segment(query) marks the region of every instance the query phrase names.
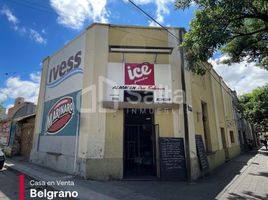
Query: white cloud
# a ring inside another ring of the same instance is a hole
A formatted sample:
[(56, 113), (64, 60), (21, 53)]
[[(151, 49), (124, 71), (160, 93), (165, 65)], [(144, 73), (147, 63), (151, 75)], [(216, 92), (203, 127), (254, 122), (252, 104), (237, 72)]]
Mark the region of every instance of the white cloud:
[[(47, 40), (37, 31), (33, 29), (24, 27), (25, 26), (21, 26), (19, 21), (18, 19), (12, 12), (8, 7), (4, 6), (0, 11), (0, 14), (4, 15), (11, 24), (12, 29), (21, 34), (21, 35), (25, 35), (28, 34), (30, 39), (40, 44), (46, 44), (47, 42)], [(43, 28), (41, 32), (42, 32), (44, 35), (45, 31)]]
[(23, 35), (27, 33), (27, 31), (25, 27), (21, 27), (17, 25), (14, 25), (12, 28), (16, 31)]
[(0, 88), (0, 103), (5, 101), (9, 99), (14, 99), (18, 97), (24, 97), (26, 101), (37, 103), (38, 95), (39, 91), (40, 73), (34, 73), (30, 74), (30, 80), (23, 80), (19, 77), (12, 77), (8, 78), (3, 88)]
[(30, 78), (33, 82), (40, 83), (41, 79), (41, 73), (39, 72), (35, 72), (37, 73), (32, 73), (30, 74)]
[(59, 15), (57, 19), (58, 23), (70, 28), (74, 29), (78, 29), (82, 28), (86, 20), (93, 20), (94, 22), (98, 22), (107, 23), (109, 14), (106, 8), (107, 0), (78, 0), (74, 1), (70, 0), (50, 0), (50, 4), (51, 6), (56, 12)]
[(225, 64), (221, 64), (220, 61), (224, 60), (227, 56), (222, 56), (221, 58), (213, 60), (211, 59), (208, 61), (211, 62), (218, 74), (223, 77), (224, 80), (230, 88), (237, 91), (238, 95), (241, 95), (247, 93), (260, 86), (262, 86), (268, 83), (268, 71), (255, 66), (256, 63), (248, 63), (244, 61), (240, 63), (236, 63), (229, 65)]
[[(1, 93), (0, 93), (0, 103), (4, 102), (5, 100), (6, 102), (7, 96), (8, 95)], [(1, 91), (1, 90), (0, 89), (0, 91)]]
[(164, 23), (164, 15), (168, 15), (169, 13), (168, 4), (174, 1), (166, 0), (156, 0), (157, 9), (156, 14), (156, 20), (160, 23)]
[[(74, 1), (70, 0), (50, 0), (51, 7), (55, 10), (58, 15), (57, 19), (58, 23), (70, 28), (75, 29), (81, 29), (86, 21), (89, 20), (96, 22), (108, 23), (109, 13), (107, 9), (107, 0), (78, 0)], [(134, 3), (138, 5), (144, 5), (151, 4), (156, 6), (156, 10), (153, 16), (160, 24), (164, 23), (164, 17), (170, 13), (168, 5), (174, 3), (174, 0), (133, 0)], [(158, 26), (157, 24), (149, 20), (149, 26)], [(129, 2), (126, 0), (122, 0), (127, 3)]]
[(29, 35), (30, 39), (31, 39), (36, 42), (40, 44), (46, 44), (47, 42), (47, 40), (43, 37), (42, 36), (40, 33), (33, 29), (29, 29)]
[[(156, 12), (154, 18), (155, 16), (156, 21), (163, 25), (164, 21), (164, 17), (170, 13), (168, 6), (169, 4), (174, 3), (174, 0), (134, 0), (133, 2), (139, 5), (154, 4), (156, 5)], [(160, 26), (154, 22), (150, 20), (149, 21), (149, 26)], [(124, 1), (128, 2), (126, 0)]]
[(2, 14), (6, 16), (8, 21), (14, 24), (14, 25), (18, 23), (19, 21), (17, 18), (12, 12), (9, 8), (5, 7), (3, 7), (0, 12)]

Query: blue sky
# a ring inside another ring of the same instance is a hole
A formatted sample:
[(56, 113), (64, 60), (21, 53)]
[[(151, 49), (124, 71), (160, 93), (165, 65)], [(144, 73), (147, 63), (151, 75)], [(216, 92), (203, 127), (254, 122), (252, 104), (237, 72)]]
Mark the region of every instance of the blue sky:
[[(34, 0), (0, 0), (0, 95), (0, 102), (9, 108), (16, 96), (23, 96), (26, 100), (36, 102), (38, 93), (40, 75), (41, 63), (44, 58), (57, 50), (80, 33), (86, 27), (95, 21), (100, 22), (118, 24), (153, 26), (153, 23), (125, 0), (78, 0), (74, 1), (68, 0), (52, 0), (48, 1)], [(136, 0), (134, 1), (150, 14), (162, 24), (168, 26), (175, 26), (184, 27), (188, 30), (190, 21), (194, 16), (195, 7), (193, 6), (184, 11), (175, 10), (173, 0)], [(264, 84), (267, 81), (268, 73), (254, 68), (254, 63), (249, 67), (245, 67), (245, 63), (235, 64), (237, 68), (234, 73), (230, 73), (226, 66), (217, 64), (220, 57), (211, 61), (215, 66), (216, 70), (222, 75), (232, 89), (236, 89), (241, 94), (249, 91), (256, 87)], [(245, 88), (244, 83), (252, 80), (256, 80)]]

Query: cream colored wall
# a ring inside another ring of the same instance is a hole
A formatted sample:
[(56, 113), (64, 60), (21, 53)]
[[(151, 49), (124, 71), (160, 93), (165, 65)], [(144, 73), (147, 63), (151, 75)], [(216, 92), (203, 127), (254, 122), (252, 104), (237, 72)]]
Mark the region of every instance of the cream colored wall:
[[(115, 26), (111, 26), (109, 30), (109, 45), (135, 46), (139, 46), (143, 47), (147, 46), (158, 47), (156, 46), (164, 47), (168, 47), (168, 37), (165, 31), (158, 29), (148, 29), (135, 27), (129, 28), (123, 28)], [(134, 62), (132, 63), (139, 62), (137, 63), (143, 62), (147, 62), (154, 63), (155, 59), (155, 55), (151, 54), (136, 54), (124, 53), (124, 61), (127, 62)], [(109, 53), (109, 62), (123, 62), (123, 58), (121, 53)], [(165, 64), (169, 63), (169, 56), (162, 54), (157, 55), (156, 64)]]
[[(166, 31), (159, 29), (147, 29), (134, 27), (130, 28), (122, 28), (114, 26), (111, 26), (109, 30), (109, 45), (135, 46), (170, 47), (174, 47), (172, 55), (166, 55), (158, 54), (155, 61), (155, 55), (151, 54), (132, 54), (130, 53), (124, 54), (124, 61), (121, 53), (109, 53), (108, 62), (139, 62), (147, 62), (159, 64), (170, 64), (172, 69), (172, 90), (181, 88), (180, 81), (180, 58), (178, 54), (177, 45), (176, 41), (168, 37)], [(121, 158), (121, 163), (123, 158), (123, 113), (121, 110), (116, 112), (116, 114), (111, 114), (107, 115), (107, 130), (106, 134), (111, 135), (106, 137), (107, 141), (106, 142), (107, 157), (117, 157)], [(170, 110), (156, 110), (154, 118), (155, 124), (159, 124), (159, 137), (183, 137), (182, 127), (183, 123), (181, 123), (181, 116), (179, 116), (178, 109)], [(118, 126), (114, 127), (113, 118), (118, 123)], [(123, 167), (121, 168), (121, 175), (123, 172)], [(159, 163), (158, 155), (157, 157), (157, 163)], [(157, 170), (159, 176), (159, 165)], [(112, 149), (116, 146), (116, 149)], [(158, 148), (156, 150), (158, 154)], [(119, 164), (120, 160), (118, 160)]]
[(38, 99), (36, 110), (36, 117), (34, 129), (33, 144), (32, 150), (32, 154), (33, 154), (38, 151), (39, 135), (41, 131), (42, 125), (43, 112), (44, 100), (45, 92), (46, 78), (49, 62), (49, 57), (48, 57), (43, 61), (42, 70), (42, 74), (40, 84), (39, 94)]
[[(173, 49), (172, 53), (169, 57), (169, 62), (171, 66), (172, 74), (171, 73), (172, 79), (173, 98), (173, 102), (179, 103), (180, 105), (179, 109), (174, 109), (172, 110), (173, 120), (174, 137), (179, 137), (184, 138), (184, 130), (183, 109), (183, 95), (181, 81), (181, 66), (182, 68), (181, 55), (178, 47), (179, 43), (175, 37), (169, 34), (168, 37), (168, 43), (169, 47), (173, 47)], [(169, 29), (170, 32), (178, 38), (180, 37), (180, 34), (183, 34), (181, 29)]]
[(110, 113), (106, 115), (106, 128), (105, 149), (105, 159), (109, 159), (109, 163), (108, 166), (109, 172), (113, 174), (113, 177), (118, 177), (122, 178), (123, 176), (123, 143), (124, 121), (124, 117), (123, 110), (114, 110), (114, 113)]
[[(235, 120), (233, 110), (232, 96), (230, 95), (231, 93), (231, 91), (224, 82), (222, 83), (223, 89), (223, 93), (225, 105), (225, 112), (226, 128), (227, 132), (228, 144), (229, 147), (233, 147), (239, 145), (239, 141), (237, 129), (237, 125), (235, 122)], [(233, 131), (234, 135), (235, 142), (233, 144), (231, 141), (230, 135), (230, 131)]]
[[(239, 153), (237, 147), (239, 143), (237, 131), (236, 127), (236, 123), (234, 123), (234, 115), (233, 111), (232, 98), (230, 94), (230, 90), (219, 75), (212, 69), (208, 66), (206, 67), (210, 70), (210, 74), (208, 71), (205, 76), (200, 76), (192, 74), (191, 76), (192, 96), (193, 107), (193, 111), (195, 130), (197, 134), (201, 134), (204, 140), (204, 135), (202, 119), (202, 112), (201, 101), (207, 103), (208, 112), (209, 128), (209, 132), (208, 143), (213, 153), (208, 156), (210, 165), (212, 169), (219, 165), (225, 160), (225, 155), (223, 150), (222, 152), (222, 141), (221, 136), (220, 127), (224, 128), (226, 141), (229, 148), (228, 153), (231, 158)], [(231, 143), (229, 131), (233, 131), (235, 139), (235, 143)]]
[(206, 75), (202, 76), (192, 74), (192, 92), (193, 110), (195, 129), (195, 133), (197, 134), (201, 134), (204, 140), (205, 136), (204, 135), (204, 129), (202, 121), (202, 110), (201, 101), (207, 103), (208, 116), (209, 132), (210, 137), (206, 138), (208, 139), (208, 146), (210, 151), (216, 151), (219, 147), (218, 143), (217, 126), (216, 128), (215, 112), (214, 105), (213, 96), (209, 74), (210, 73), (206, 73)]
[(158, 124), (159, 126), (159, 137), (174, 137), (173, 122), (172, 110), (164, 110), (160, 111), (157, 111), (155, 114), (155, 124)]
[(92, 27), (86, 31), (86, 53), (85, 66), (82, 95), (80, 132), (79, 145), (79, 156), (83, 158), (101, 159), (104, 157), (105, 145), (105, 133), (106, 113), (100, 112), (101, 106), (101, 98), (98, 98), (103, 96), (103, 90), (99, 90), (98, 88), (100, 84), (99, 81), (99, 77), (104, 75), (106, 72), (108, 56), (108, 27), (104, 25), (100, 25)]

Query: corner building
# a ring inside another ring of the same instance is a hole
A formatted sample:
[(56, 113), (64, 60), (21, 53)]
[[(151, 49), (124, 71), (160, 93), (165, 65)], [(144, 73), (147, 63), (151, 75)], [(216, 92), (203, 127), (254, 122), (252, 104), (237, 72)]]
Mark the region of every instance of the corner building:
[[(178, 48), (178, 40), (162, 28), (130, 26), (123, 26), (104, 24), (92, 24), (76, 38), (54, 54), (44, 59), (36, 119), (34, 143), (31, 154), (31, 161), (56, 170), (79, 175), (83, 177), (103, 180), (112, 179), (137, 178), (154, 178), (169, 179), (175, 177), (180, 180), (184, 180), (187, 176), (185, 152), (190, 151), (190, 162), (191, 178), (196, 178), (223, 163), (240, 152), (232, 108), (232, 101), (229, 95), (223, 88), (230, 90), (208, 64), (207, 66), (211, 72), (201, 77), (181, 68), (184, 66), (183, 56)], [(183, 71), (185, 76), (189, 140), (189, 149), (185, 149), (185, 133), (183, 109), (182, 75)], [(200, 164), (202, 160), (197, 152), (196, 141), (196, 135), (201, 135), (204, 147), (203, 159), (208, 161), (209, 168), (203, 170)], [(178, 38), (183, 38), (185, 30), (181, 28), (167, 28)], [(220, 83), (211, 77), (213, 73)]]

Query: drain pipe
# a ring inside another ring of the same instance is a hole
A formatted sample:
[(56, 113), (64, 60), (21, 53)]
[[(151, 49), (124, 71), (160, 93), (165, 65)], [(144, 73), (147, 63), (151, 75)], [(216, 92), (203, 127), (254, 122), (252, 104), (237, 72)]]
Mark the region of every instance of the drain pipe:
[[(185, 149), (186, 163), (187, 177), (187, 181), (190, 182), (191, 182), (192, 178), (191, 177), (191, 167), (190, 150), (189, 131), (188, 122), (187, 103), (186, 87), (185, 76), (185, 71), (184, 56), (184, 52), (183, 48), (180, 48), (181, 66), (181, 81), (183, 93), (183, 118), (184, 124), (185, 142)], [(182, 33), (183, 35), (183, 31), (180, 28), (179, 35), (179, 44), (181, 44), (183, 40)]]

